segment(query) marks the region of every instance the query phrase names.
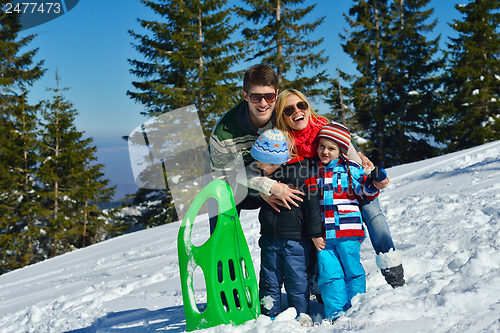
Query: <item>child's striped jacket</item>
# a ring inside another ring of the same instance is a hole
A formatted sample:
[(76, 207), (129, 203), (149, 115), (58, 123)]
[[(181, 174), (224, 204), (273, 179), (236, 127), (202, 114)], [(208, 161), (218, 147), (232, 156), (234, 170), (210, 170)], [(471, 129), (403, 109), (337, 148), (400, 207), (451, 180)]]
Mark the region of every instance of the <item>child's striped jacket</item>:
[(323, 165), (319, 167), (318, 171), (314, 177), (318, 186), (320, 203), (325, 234), (324, 238), (358, 237), (361, 239), (365, 237), (365, 233), (363, 225), (362, 216), (359, 207), (359, 200), (365, 199), (372, 200), (378, 196), (379, 192), (370, 192), (365, 187), (366, 176), (362, 167), (355, 162), (349, 161), (352, 183), (352, 190), (349, 192), (349, 181), (346, 162), (340, 159), (336, 159), (331, 161), (327, 166)]

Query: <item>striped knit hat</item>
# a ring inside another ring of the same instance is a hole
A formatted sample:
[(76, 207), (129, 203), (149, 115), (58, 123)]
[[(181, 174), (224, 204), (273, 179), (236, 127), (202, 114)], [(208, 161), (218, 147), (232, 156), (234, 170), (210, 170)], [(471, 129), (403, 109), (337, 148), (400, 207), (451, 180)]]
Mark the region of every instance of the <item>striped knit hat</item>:
[(334, 141), (340, 148), (342, 154), (344, 158), (347, 158), (347, 152), (349, 148), (351, 141), (351, 136), (349, 131), (344, 125), (335, 122), (331, 122), (331, 123), (324, 125), (320, 131), (318, 135), (321, 139), (321, 137)]
[(283, 164), (287, 162), (290, 158), (287, 141), (282, 132), (277, 129), (270, 129), (262, 133), (257, 139), (252, 146), (251, 151), (251, 156), (256, 160), (260, 162), (274, 164)]
[(351, 136), (349, 131), (343, 124), (332, 122), (323, 126), (318, 135), (321, 139), (321, 137), (334, 141), (339, 147), (341, 151), (342, 155), (345, 160), (347, 165), (348, 183), (348, 195), (354, 195), (352, 189), (352, 178), (349, 164), (349, 160), (347, 156), (347, 152), (349, 148), (351, 141)]

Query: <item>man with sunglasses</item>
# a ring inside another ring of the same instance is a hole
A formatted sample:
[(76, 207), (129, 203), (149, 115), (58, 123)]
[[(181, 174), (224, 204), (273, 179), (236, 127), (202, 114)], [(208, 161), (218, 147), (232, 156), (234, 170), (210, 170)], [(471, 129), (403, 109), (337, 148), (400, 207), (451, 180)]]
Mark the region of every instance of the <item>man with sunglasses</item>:
[[(232, 188), (238, 213), (243, 209), (255, 209), (260, 208), (260, 192), (269, 195), (273, 194), (282, 202), (285, 207), (290, 208), (289, 203), (298, 206), (295, 201), (304, 201), (300, 197), (301, 192), (266, 177), (253, 177), (248, 180), (248, 187), (237, 183), (236, 176), (253, 162), (250, 152), (252, 145), (262, 132), (274, 127), (274, 111), (276, 99), (279, 92), (277, 75), (270, 65), (258, 64), (249, 68), (245, 74), (243, 82), (243, 94), (244, 100), (223, 115), (216, 124), (210, 137), (210, 143), (204, 153), (204, 165), (205, 185), (214, 179), (224, 179)], [(217, 205), (212, 201), (207, 201), (210, 219), (210, 233), (214, 231), (217, 219)]]

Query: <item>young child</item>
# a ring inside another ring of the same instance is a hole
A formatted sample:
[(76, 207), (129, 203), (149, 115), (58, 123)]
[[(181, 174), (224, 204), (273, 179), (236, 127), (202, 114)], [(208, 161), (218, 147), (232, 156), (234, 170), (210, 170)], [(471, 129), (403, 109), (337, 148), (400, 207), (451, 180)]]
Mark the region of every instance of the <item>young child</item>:
[(263, 201), (259, 216), (261, 236), (258, 243), (261, 249), (261, 263), (259, 287), (259, 297), (261, 301), (261, 313), (270, 317), (275, 317), (280, 313), (281, 297), (281, 290), (283, 283), (287, 294), (288, 305), (296, 309), (299, 321), (304, 324), (312, 324), (311, 318), (307, 315), (309, 302), (308, 271), (310, 253), (313, 248), (311, 238), (321, 237), (322, 231), (321, 210), (319, 204), (317, 186), (313, 177), (311, 161), (298, 157), (289, 161), (290, 157), (287, 142), (283, 134), (278, 129), (271, 129), (262, 133), (254, 143), (251, 149), (251, 155), (256, 161), (255, 166), (271, 179), (293, 186), (304, 193), (303, 202), (298, 202), (298, 207), (291, 205), (291, 210), (280, 206), (280, 213), (267, 203)]
[[(371, 200), (378, 196), (379, 192), (370, 179), (366, 177), (362, 166), (347, 159), (347, 152), (351, 138), (348, 128), (338, 123), (333, 122), (323, 126), (319, 133), (318, 155), (320, 162), (320, 166), (315, 178), (318, 185), (324, 232), (323, 237), (312, 238), (317, 251), (318, 265), (318, 284), (324, 304), (326, 319), (334, 321), (345, 312), (351, 305), (351, 300), (357, 293), (364, 293), (366, 289), (365, 272), (360, 262), (360, 246), (365, 237), (365, 233), (358, 200), (365, 198)], [(385, 174), (385, 170), (380, 170), (379, 174)], [(377, 180), (386, 178), (379, 176)]]

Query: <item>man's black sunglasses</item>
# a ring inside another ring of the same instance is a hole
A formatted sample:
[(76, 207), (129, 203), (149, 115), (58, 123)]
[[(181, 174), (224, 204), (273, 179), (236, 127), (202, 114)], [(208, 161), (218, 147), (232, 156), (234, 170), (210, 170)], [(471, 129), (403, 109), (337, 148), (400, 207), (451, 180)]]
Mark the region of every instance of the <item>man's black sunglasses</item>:
[(267, 101), (265, 102), (271, 103), (275, 101), (276, 99), (276, 93), (268, 93), (264, 94), (254, 93), (249, 95), (249, 98), (252, 103), (259, 103), (262, 99), (263, 98)]

